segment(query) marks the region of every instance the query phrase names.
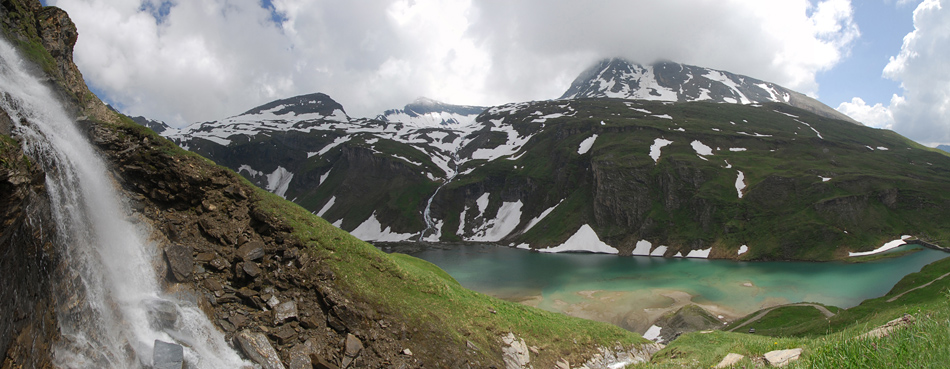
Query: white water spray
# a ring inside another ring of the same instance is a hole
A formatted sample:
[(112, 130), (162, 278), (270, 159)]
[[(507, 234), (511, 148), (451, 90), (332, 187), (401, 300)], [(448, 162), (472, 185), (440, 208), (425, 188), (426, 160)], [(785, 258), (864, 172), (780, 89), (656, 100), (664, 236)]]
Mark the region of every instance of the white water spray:
[[(57, 272), (57, 312), (63, 340), (54, 348), (54, 362), (60, 368), (144, 368), (152, 365), (155, 340), (177, 343), (184, 347), (184, 361), (189, 368), (239, 368), (252, 366), (237, 355), (197, 306), (163, 294), (155, 274), (157, 246), (146, 241), (145, 231), (131, 222), (128, 208), (123, 205), (104, 163), (65, 112), (50, 90), (27, 72), (26, 64), (7, 41), (0, 39), (0, 105), (15, 123), (15, 131), (21, 140), (28, 155), (43, 168), (57, 232), (58, 246), (66, 266)], [(165, 318), (156, 320), (156, 311)]]

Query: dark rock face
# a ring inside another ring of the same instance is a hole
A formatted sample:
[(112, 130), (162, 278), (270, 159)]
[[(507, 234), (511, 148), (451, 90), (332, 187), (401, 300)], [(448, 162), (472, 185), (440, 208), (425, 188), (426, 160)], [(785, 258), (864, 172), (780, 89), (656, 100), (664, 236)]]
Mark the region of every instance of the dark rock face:
[(0, 256), (0, 271), (4, 276), (0, 289), (0, 351), (5, 357), (4, 366), (45, 368), (51, 366), (51, 347), (59, 337), (52, 278), (54, 269), (60, 258), (54, 247), (53, 231), (55, 227), (49, 211), (49, 202), (44, 184), (44, 174), (25, 157), (15, 142), (4, 136), (0, 136), (0, 161), (6, 164), (0, 166)]

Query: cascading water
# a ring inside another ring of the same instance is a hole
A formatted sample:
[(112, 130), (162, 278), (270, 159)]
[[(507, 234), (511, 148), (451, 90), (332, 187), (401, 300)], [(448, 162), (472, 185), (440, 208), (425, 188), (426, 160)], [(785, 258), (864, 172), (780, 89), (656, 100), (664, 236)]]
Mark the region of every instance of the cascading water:
[(0, 39), (0, 105), (16, 124), (15, 132), (23, 143), (26, 152), (47, 173), (46, 184), (57, 229), (58, 247), (66, 263), (57, 270), (57, 311), (62, 339), (54, 349), (54, 363), (61, 368), (151, 368), (157, 340), (182, 345), (184, 361), (189, 368), (240, 368), (254, 366), (239, 357), (196, 305), (163, 294), (155, 272), (158, 246), (147, 241), (146, 230), (131, 221), (128, 207), (123, 205), (104, 163), (84, 137), (49, 89), (27, 71), (26, 64), (7, 41)]
[[(430, 210), (434, 199), (439, 192), (457, 176), (458, 172), (458, 164), (459, 160), (458, 153), (462, 146), (458, 146), (453, 154), (453, 163), (455, 168), (447, 178), (436, 190), (428, 200), (423, 214), (426, 227), (420, 234), (418, 241), (426, 241), (426, 235), (430, 233), (430, 231), (435, 230), (437, 226), (434, 220), (432, 219)], [(438, 242), (441, 235), (436, 233), (431, 241)]]

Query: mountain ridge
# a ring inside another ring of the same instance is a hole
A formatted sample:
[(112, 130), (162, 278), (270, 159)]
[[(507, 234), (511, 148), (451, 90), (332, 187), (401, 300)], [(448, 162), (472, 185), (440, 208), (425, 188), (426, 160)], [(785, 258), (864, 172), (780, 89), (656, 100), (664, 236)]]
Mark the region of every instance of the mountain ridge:
[(603, 60), (579, 74), (568, 89), (559, 99), (594, 98), (615, 98), (652, 100), (676, 102), (697, 101), (711, 101), (723, 103), (754, 104), (769, 102), (779, 102), (805, 109), (826, 117), (859, 123), (846, 115), (814, 99), (776, 84), (729, 72), (666, 61), (662, 61), (647, 65), (636, 64), (621, 58), (612, 58)]
[[(732, 236), (718, 229), (730, 222), (748, 227), (760, 222), (734, 221), (728, 192), (763, 211), (773, 206), (789, 206), (804, 211), (806, 203), (775, 202), (775, 195), (812, 182), (824, 183), (836, 177), (834, 167), (795, 165), (793, 187), (781, 176), (763, 174), (774, 170), (762, 167), (758, 174), (739, 162), (760, 154), (783, 163), (791, 158), (775, 157), (776, 148), (787, 147), (796, 155), (827, 156), (816, 149), (831, 141), (852, 159), (845, 172), (855, 172), (864, 155), (893, 156), (896, 146), (917, 151), (917, 145), (895, 134), (821, 116), (782, 102), (734, 104), (709, 101), (675, 102), (602, 98), (584, 98), (506, 104), (487, 108), (469, 124), (421, 125), (362, 118), (330, 119), (307, 117), (279, 122), (285, 130), (270, 128), (266, 120), (240, 123), (256, 130), (242, 131), (228, 122), (202, 123), (222, 128), (202, 133), (221, 142), (202, 143), (201, 136), (169, 136), (179, 143), (239, 172), (263, 188), (273, 189), (367, 241), (402, 241), (406, 240), (498, 242), (528, 248), (558, 250), (582, 229), (617, 253), (721, 258), (829, 260), (842, 257), (849, 251), (870, 249), (889, 238), (910, 232), (903, 228), (882, 233), (883, 228), (860, 236), (843, 238), (831, 229), (855, 226), (844, 214), (872, 205), (868, 199), (893, 198), (894, 190), (846, 190), (857, 198), (831, 201), (825, 189), (809, 195), (825, 224), (818, 234), (783, 225), (786, 241), (771, 235)], [(606, 153), (601, 142), (616, 142), (621, 135), (639, 143), (622, 150), (652, 154), (651, 143), (630, 132), (646, 132), (666, 144), (658, 146), (656, 159), (625, 167), (595, 159)], [(630, 185), (603, 181), (624, 172), (638, 174), (627, 183), (650, 183), (649, 187), (626, 189), (611, 196), (607, 194)], [(780, 243), (805, 243), (819, 239), (839, 246), (818, 252), (811, 246), (781, 251)], [(562, 223), (567, 203), (575, 210), (555, 233), (543, 232), (553, 220)], [(654, 166), (675, 175), (675, 181), (657, 181)], [(716, 170), (702, 169), (711, 157), (727, 158)], [(763, 243), (754, 253), (734, 254), (741, 245)], [(742, 189), (734, 171), (726, 181), (718, 171), (738, 166)], [(678, 218), (670, 225), (657, 224), (656, 220)], [(718, 189), (701, 190), (713, 182), (720, 182)], [(945, 230), (928, 231), (941, 240)], [(696, 195), (711, 190), (711, 198)], [(640, 243), (653, 245), (639, 252)], [(943, 165), (943, 158), (927, 159)]]

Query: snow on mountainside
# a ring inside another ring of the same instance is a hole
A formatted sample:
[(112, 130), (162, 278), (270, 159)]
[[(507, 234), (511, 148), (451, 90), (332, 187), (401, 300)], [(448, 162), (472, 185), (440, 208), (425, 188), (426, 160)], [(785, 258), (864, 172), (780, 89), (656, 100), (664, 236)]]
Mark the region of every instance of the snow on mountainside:
[(723, 71), (671, 62), (659, 62), (646, 66), (634, 63), (618, 58), (604, 60), (580, 74), (560, 99), (595, 98), (613, 98), (681, 102), (694, 101), (708, 101), (724, 103), (757, 104), (772, 102), (782, 103), (805, 109), (826, 117), (844, 120), (859, 124), (849, 117), (811, 98), (773, 83)]
[(441, 127), (453, 125), (468, 125), (474, 123), (476, 117), (484, 111), (487, 107), (473, 106), (453, 105), (444, 103), (423, 97), (421, 97), (409, 104), (402, 109), (389, 109), (375, 118), (385, 122), (399, 122), (421, 127)]
[[(847, 201), (824, 201), (830, 187), (868, 169), (855, 167), (852, 163), (887, 162), (886, 168), (899, 167), (906, 152), (915, 154), (901, 137), (828, 118), (794, 105), (800, 95), (776, 85), (725, 72), (670, 63), (641, 67), (614, 59), (580, 76), (563, 99), (505, 104), (488, 108), (450, 105), (423, 98), (370, 119), (349, 117), (338, 102), (320, 93), (273, 101), (229, 118), (161, 133), (179, 145), (235, 170), (255, 184), (290, 200), (368, 241), (412, 240), (501, 242), (537, 249), (576, 249), (569, 240), (588, 242), (596, 239), (623, 254), (695, 256), (722, 238), (747, 244), (759, 241), (745, 257), (753, 257), (774, 240), (732, 236), (736, 230), (774, 226), (751, 218), (727, 228), (717, 222), (738, 217), (729, 211), (741, 208), (756, 214), (803, 205), (822, 209), (822, 217), (831, 214), (824, 231), (830, 243), (853, 247), (863, 240), (839, 239), (849, 234), (828, 229), (850, 229), (834, 217), (855, 205)], [(790, 202), (774, 194), (787, 192), (790, 185), (814, 192), (806, 200)], [(857, 193), (859, 199), (891, 198), (880, 193)], [(779, 239), (803, 239), (808, 237), (786, 230)], [(711, 236), (695, 239), (694, 229), (703, 229)], [(927, 160), (942, 168), (944, 157)], [(647, 241), (657, 247), (642, 247), (632, 241)], [(680, 99), (706, 102), (672, 104)]]
[(319, 128), (318, 125), (333, 122), (345, 123), (350, 121), (342, 106), (325, 94), (315, 93), (275, 101), (252, 109), (242, 114), (219, 121), (196, 123), (176, 131), (167, 131), (162, 134), (187, 149), (189, 141), (200, 138), (225, 146), (229, 146), (232, 137), (243, 135), (247, 137), (252, 137), (265, 132), (279, 132), (294, 131), (309, 132)]

